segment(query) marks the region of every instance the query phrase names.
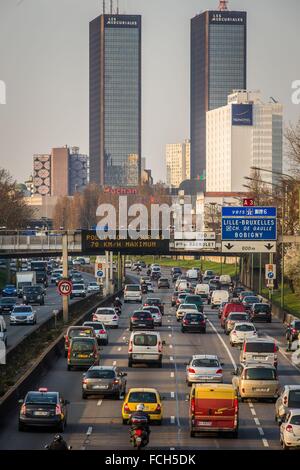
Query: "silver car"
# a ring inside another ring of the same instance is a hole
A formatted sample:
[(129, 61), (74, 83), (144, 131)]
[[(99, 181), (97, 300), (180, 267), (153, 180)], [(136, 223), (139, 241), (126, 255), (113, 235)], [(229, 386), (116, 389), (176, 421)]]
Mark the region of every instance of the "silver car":
[(186, 367), (186, 380), (188, 387), (193, 383), (223, 383), (223, 370), (222, 368), (223, 364), (216, 355), (194, 355)]
[(107, 345), (109, 341), (108, 338), (108, 333), (103, 323), (94, 321), (96, 322), (94, 322), (88, 321), (83, 323), (83, 326), (88, 326), (93, 328), (95, 332), (97, 341), (99, 345), (100, 344)]
[(16, 305), (13, 309), (10, 316), (10, 325), (21, 324), (36, 324), (37, 320), (36, 311), (33, 311), (32, 306), (22, 305)]
[(299, 415), (300, 413), (300, 385), (285, 385), (282, 390), (275, 404), (275, 420), (280, 424), (282, 423), (285, 417), (290, 409), (299, 409)]
[(112, 366), (93, 366), (83, 375), (82, 384), (82, 398), (85, 399), (90, 395), (108, 395), (112, 396), (117, 399), (122, 399), (126, 394), (126, 379), (127, 373), (122, 372), (118, 367)]
[(95, 292), (99, 292), (100, 290), (100, 285), (96, 282), (90, 282), (87, 287), (87, 291), (88, 293)]

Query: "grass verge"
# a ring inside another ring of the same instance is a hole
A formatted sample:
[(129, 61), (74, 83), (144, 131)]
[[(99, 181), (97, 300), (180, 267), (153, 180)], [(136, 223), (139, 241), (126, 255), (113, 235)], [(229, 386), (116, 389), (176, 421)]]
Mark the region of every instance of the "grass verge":
[[(285, 284), (284, 289), (284, 310), (289, 313), (295, 316), (300, 318), (300, 298), (298, 294), (292, 292), (288, 284)], [(273, 303), (277, 306), (281, 307), (281, 285), (278, 290), (274, 291), (272, 298)], [(262, 292), (263, 295), (268, 298), (268, 289), (263, 289)]]

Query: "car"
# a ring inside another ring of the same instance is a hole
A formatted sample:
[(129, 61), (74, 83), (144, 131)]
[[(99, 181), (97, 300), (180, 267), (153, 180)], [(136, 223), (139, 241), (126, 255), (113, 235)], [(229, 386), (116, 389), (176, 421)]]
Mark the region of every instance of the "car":
[(146, 264), (145, 261), (141, 260), (139, 261), (138, 261), (140, 265), (142, 268), (146, 268)]
[(239, 297), (240, 293), (244, 291), (244, 288), (242, 287), (235, 287), (232, 292), (232, 299), (239, 299)]
[(53, 284), (57, 284), (58, 281), (62, 279), (63, 275), (62, 272), (58, 272), (54, 271), (53, 273), (52, 271), (52, 274), (50, 278), (50, 283)]
[(219, 307), (220, 306), (222, 302), (228, 302), (229, 298), (229, 292), (226, 290), (220, 290), (216, 289), (218, 290), (213, 291), (211, 297), (211, 308)]
[(225, 306), (228, 303), (226, 302), (221, 302), (221, 303), (218, 309), (218, 318), (220, 319), (222, 316), (223, 310)]
[(7, 284), (3, 289), (2, 292), (2, 296), (5, 297), (12, 297), (17, 296), (17, 290), (15, 285), (11, 284)]
[(250, 312), (253, 304), (257, 304), (261, 302), (257, 296), (245, 296), (242, 301), (242, 305), (244, 305), (246, 311)]
[(87, 286), (87, 291), (88, 293), (95, 292), (100, 292), (100, 285), (96, 282), (89, 282)]
[(82, 326), (70, 326), (67, 330), (66, 334), (64, 335), (65, 343), (64, 347), (65, 351), (65, 357), (67, 357), (70, 344), (71, 341), (73, 337), (89, 337), (96, 338), (96, 333), (93, 327), (84, 325), (80, 325)]
[(150, 279), (149, 281), (145, 280), (147, 281), (145, 282), (147, 286), (147, 292), (151, 292), (152, 293), (154, 292), (154, 288)]
[(250, 320), (253, 321), (264, 321), (268, 323), (272, 323), (272, 310), (270, 305), (266, 303), (263, 303), (259, 302), (261, 303), (256, 303), (252, 304), (249, 314), (250, 314)]
[(168, 288), (169, 290), (170, 286), (170, 283), (168, 279), (166, 278), (159, 277), (161, 278), (158, 281), (158, 289), (163, 288)]
[(131, 269), (132, 265), (132, 261), (130, 260), (125, 260), (125, 268)]
[(142, 302), (142, 297), (141, 286), (138, 284), (126, 284), (124, 290), (124, 303), (126, 303), (130, 301), (138, 302)]
[(175, 289), (179, 291), (180, 292), (189, 291), (190, 293), (190, 286), (189, 282), (185, 279), (178, 279), (175, 284)]
[(153, 329), (154, 327), (154, 320), (152, 316), (150, 311), (145, 310), (141, 310), (139, 311), (135, 311), (131, 317), (130, 320), (130, 328), (129, 326), (130, 331), (133, 331), (133, 329)]
[(172, 282), (175, 283), (176, 283), (176, 281), (180, 278), (181, 274), (180, 273), (176, 273), (172, 275)]
[(108, 332), (102, 322), (97, 322), (87, 321), (83, 323), (83, 327), (90, 327), (94, 330), (98, 344), (108, 345), (109, 340), (108, 337)]
[(148, 282), (148, 281), (151, 282), (150, 276), (145, 275), (141, 275), (143, 276), (140, 276), (140, 285), (141, 285)]
[(113, 307), (99, 307), (101, 308), (97, 308), (95, 312), (92, 316), (92, 321), (100, 322), (104, 324), (105, 326), (109, 326), (111, 328), (118, 328), (119, 324), (119, 316), (116, 311)]
[(240, 294), (239, 297), (239, 301), (242, 302), (244, 298), (244, 297), (249, 296), (253, 296), (256, 294), (252, 291), (243, 290)]
[(219, 280), (214, 279), (210, 279), (208, 284), (209, 286), (209, 290), (212, 291), (216, 290), (220, 290), (221, 284), (219, 281)]
[(91, 366), (87, 372), (83, 374), (82, 381), (82, 398), (85, 399), (91, 395), (109, 395), (118, 400), (123, 398), (126, 394), (126, 386), (127, 382), (126, 378), (127, 374), (115, 366)]
[(270, 364), (277, 367), (278, 359), (277, 354), (279, 349), (277, 345), (275, 340), (271, 338), (249, 338), (245, 340), (245, 341), (240, 353), (240, 363), (247, 363)]
[(14, 307), (17, 303), (17, 298), (11, 297), (4, 297), (0, 299), (0, 313), (4, 313), (8, 312), (8, 313), (12, 311)]
[(202, 313), (198, 312), (189, 312), (185, 313), (182, 319), (181, 330), (181, 332), (185, 333), (186, 332), (195, 332), (206, 333), (206, 318)]
[(250, 321), (248, 313), (244, 312), (231, 312), (225, 321), (224, 333), (228, 336), (233, 329), (236, 323), (244, 322), (248, 322)]
[(298, 409), (300, 414), (300, 385), (284, 385), (278, 398), (275, 404), (275, 421), (281, 424), (288, 412), (292, 409)]
[(270, 364), (262, 364), (244, 363), (237, 366), (236, 370), (231, 374), (233, 375), (232, 382), (233, 387), (236, 389), (238, 395), (242, 401), (246, 398), (266, 399), (267, 398), (276, 401), (279, 394), (279, 383), (276, 368)]
[(291, 409), (288, 413), (284, 421), (280, 427), (280, 443), (285, 451), (293, 447), (300, 448), (300, 409)]
[(95, 337), (82, 336), (78, 337), (74, 336), (71, 340), (68, 350), (67, 359), (67, 370), (69, 371), (75, 367), (76, 368), (81, 367), (88, 368), (95, 365), (99, 365), (100, 357), (97, 341)]
[(45, 297), (45, 291), (43, 287), (39, 285), (32, 285), (34, 286), (23, 287), (23, 302), (25, 305), (32, 304), (38, 304), (41, 306), (45, 304), (45, 300), (44, 295)]
[(293, 320), (287, 325), (285, 335), (287, 341), (294, 341), (298, 339), (299, 338), (300, 330), (300, 320)]
[(252, 323), (248, 322), (239, 322), (234, 324), (234, 326), (230, 333), (229, 337), (231, 346), (242, 345), (246, 339), (250, 338), (257, 337), (257, 332), (255, 327)]
[(186, 295), (184, 303), (187, 304), (194, 304), (196, 305), (199, 312), (203, 312), (203, 310), (204, 308), (202, 299), (200, 295)]
[(162, 326), (162, 316), (160, 310), (158, 306), (145, 306), (147, 307), (143, 307), (142, 310), (145, 310), (150, 312), (154, 321), (154, 325), (157, 326)]
[(198, 283), (196, 286), (194, 291), (195, 295), (199, 295), (202, 299), (204, 302), (204, 300), (208, 301), (209, 293), (209, 285), (207, 284)]
[(143, 305), (145, 307), (155, 305), (153, 306), (158, 306), (160, 310), (162, 315), (164, 315), (164, 305), (161, 300), (160, 298), (148, 297), (147, 297)]
[(74, 284), (84, 284), (84, 280), (82, 275), (79, 273), (74, 273), (71, 277), (71, 282)]
[(212, 270), (205, 270), (204, 275), (206, 277), (210, 277), (212, 280), (215, 276), (215, 272)]
[(175, 306), (176, 304), (176, 299), (177, 299), (179, 294), (178, 291), (174, 291), (171, 298), (171, 306)]
[(208, 384), (193, 384), (190, 395), (189, 404), (189, 417), (190, 437), (196, 437), (196, 433), (205, 432), (220, 432), (225, 433), (234, 438), (238, 438), (239, 420), (239, 403), (236, 390), (231, 384), (210, 383)]
[(31, 324), (33, 325), (37, 323), (37, 320), (36, 311), (33, 311), (32, 307), (28, 305), (15, 305), (15, 306), (11, 312), (10, 317), (10, 325), (23, 324)]
[(18, 427), (19, 431), (24, 431), (29, 428), (35, 428), (48, 427), (55, 428), (58, 432), (63, 432), (67, 424), (67, 405), (69, 405), (69, 401), (64, 399), (60, 393), (56, 391), (50, 391), (46, 388), (39, 388), (38, 391), (29, 391), (24, 398), (19, 400), (20, 409), (19, 416)]
[(179, 267), (172, 267), (171, 270), (171, 275), (173, 276), (175, 274), (181, 275), (182, 273), (182, 269)]
[(189, 387), (194, 383), (223, 383), (223, 373), (222, 364), (216, 355), (196, 354), (198, 355), (193, 355), (190, 361), (186, 366), (186, 382)]
[(239, 302), (227, 302), (224, 307), (222, 313), (220, 320), (221, 327), (224, 328), (225, 328), (225, 322), (228, 316), (231, 312), (246, 312), (246, 310), (243, 304)]
[(124, 425), (128, 424), (131, 414), (136, 411), (137, 405), (141, 403), (144, 404), (144, 411), (148, 416), (151, 422), (160, 425), (162, 424), (163, 416), (163, 412), (162, 399), (158, 391), (154, 388), (131, 388), (128, 392), (124, 400), (122, 408), (122, 421)]
[(70, 299), (72, 299), (76, 297), (80, 297), (85, 298), (86, 296), (86, 289), (84, 284), (72, 284), (72, 291), (71, 289)]
[(134, 262), (131, 267), (131, 270), (134, 271), (139, 270), (137, 269), (142, 269), (142, 267), (140, 263), (138, 262)]
[(176, 319), (178, 322), (182, 320), (185, 314), (188, 313), (192, 312), (195, 313), (199, 313), (197, 306), (194, 304), (188, 304), (184, 303), (180, 305), (176, 312)]
[(211, 278), (209, 276), (205, 276), (205, 274), (202, 278), (202, 284), (206, 284), (209, 285), (209, 282)]
[(128, 367), (132, 367), (134, 363), (135, 364), (154, 364), (160, 368), (162, 367), (163, 345), (165, 344), (162, 340), (159, 332), (151, 330), (143, 330), (141, 331), (133, 331), (130, 337), (128, 351)]
[(176, 299), (176, 303), (175, 305), (177, 310), (181, 304), (185, 302), (185, 298), (191, 293), (189, 292), (190, 293), (185, 292), (181, 293), (179, 292)]

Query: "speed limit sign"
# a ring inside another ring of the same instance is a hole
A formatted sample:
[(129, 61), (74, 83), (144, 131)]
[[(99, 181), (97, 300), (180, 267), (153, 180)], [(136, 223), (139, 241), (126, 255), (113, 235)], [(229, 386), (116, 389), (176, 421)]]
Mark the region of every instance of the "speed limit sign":
[(61, 295), (63, 295), (67, 296), (71, 294), (72, 288), (72, 284), (70, 281), (66, 280), (61, 280), (58, 284), (58, 290)]

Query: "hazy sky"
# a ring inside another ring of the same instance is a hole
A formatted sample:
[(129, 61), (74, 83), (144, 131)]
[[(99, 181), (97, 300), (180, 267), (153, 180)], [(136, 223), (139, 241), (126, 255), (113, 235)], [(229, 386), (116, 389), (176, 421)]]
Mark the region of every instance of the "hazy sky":
[[(89, 21), (102, 12), (102, 0), (0, 0), (0, 80), (5, 81), (7, 88), (7, 105), (0, 105), (0, 165), (10, 170), (19, 181), (24, 181), (32, 171), (32, 154), (37, 153), (48, 153), (53, 146), (78, 145), (83, 153), (88, 153), (88, 111)], [(190, 19), (205, 9), (216, 9), (219, 0), (119, 0), (121, 13), (142, 15), (143, 74), (142, 81), (143, 97), (142, 154), (147, 160), (147, 166), (153, 169), (155, 179), (165, 178), (164, 157), (166, 143), (179, 142), (189, 137)], [(231, 10), (248, 10), (248, 89), (261, 89), (265, 98), (273, 97), (284, 104), (285, 122), (296, 121), (300, 115), (300, 105), (292, 104), (291, 98), (292, 92), (291, 85), (294, 80), (300, 80), (299, 39), (300, 0), (230, 0), (229, 5)]]

